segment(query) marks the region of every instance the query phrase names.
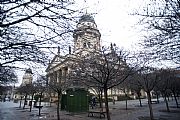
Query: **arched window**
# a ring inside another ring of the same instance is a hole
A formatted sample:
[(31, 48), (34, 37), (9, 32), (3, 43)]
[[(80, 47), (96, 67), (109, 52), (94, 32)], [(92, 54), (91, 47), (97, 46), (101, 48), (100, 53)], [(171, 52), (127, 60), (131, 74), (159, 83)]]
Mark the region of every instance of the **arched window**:
[(85, 48), (87, 47), (85, 42), (83, 45), (84, 49)]
[(91, 48), (91, 43), (89, 41), (87, 44), (88, 48)]

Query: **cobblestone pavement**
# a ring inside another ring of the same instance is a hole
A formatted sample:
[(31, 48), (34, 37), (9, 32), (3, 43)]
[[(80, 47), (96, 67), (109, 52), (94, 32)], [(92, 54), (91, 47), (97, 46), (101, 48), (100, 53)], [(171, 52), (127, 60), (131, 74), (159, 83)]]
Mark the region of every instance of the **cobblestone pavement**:
[[(19, 103), (15, 103), (11, 102), (0, 102), (0, 120), (56, 120), (56, 107), (54, 106), (50, 107), (46, 105), (45, 104), (41, 111), (41, 116), (38, 116), (38, 109), (33, 107), (32, 112), (29, 112), (29, 106), (25, 106), (27, 107), (25, 109), (19, 108)], [(138, 100), (132, 100), (128, 101), (128, 108), (126, 111), (125, 106), (125, 101), (117, 101), (115, 105), (111, 103), (109, 103), (110, 111), (110, 113), (112, 120), (149, 120), (147, 119), (143, 119), (148, 117), (149, 115), (149, 111), (147, 101), (145, 98), (142, 102), (143, 103), (143, 107), (139, 107), (139, 103)], [(161, 100), (159, 104), (153, 104), (153, 110), (154, 116), (156, 120), (180, 120), (180, 108), (176, 108), (175, 105), (175, 101), (169, 101), (170, 111), (172, 112), (166, 112), (166, 108), (165, 104), (161, 98)], [(98, 117), (88, 117), (88, 113), (71, 113), (64, 111), (60, 111), (60, 114), (61, 120), (99, 120), (100, 118)], [(106, 118), (102, 118), (102, 119), (106, 120)], [(97, 115), (96, 115), (94, 116), (99, 116)]]

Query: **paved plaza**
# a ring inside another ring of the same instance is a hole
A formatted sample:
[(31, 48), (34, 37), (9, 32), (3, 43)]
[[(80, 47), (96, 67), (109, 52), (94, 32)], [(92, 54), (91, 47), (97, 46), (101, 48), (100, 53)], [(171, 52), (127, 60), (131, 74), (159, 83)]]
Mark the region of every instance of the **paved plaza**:
[[(28, 105), (25, 109), (19, 108), (19, 103), (13, 103), (12, 101), (8, 102), (0, 102), (0, 120), (56, 120), (56, 106), (54, 105), (50, 108), (46, 103), (42, 109), (41, 116), (38, 116), (38, 109), (33, 107), (32, 112), (29, 112), (29, 107)], [(142, 101), (143, 107), (139, 107), (139, 103), (138, 100), (132, 100), (128, 101), (128, 108), (126, 111), (125, 106), (125, 101), (116, 101), (115, 105), (110, 102), (109, 105), (110, 108), (110, 112), (112, 120), (147, 120), (149, 119), (144, 119), (149, 116), (149, 111), (147, 102), (146, 98)], [(180, 120), (180, 108), (176, 108), (175, 105), (175, 101), (170, 100), (169, 102), (170, 110), (172, 112), (166, 112), (166, 107), (164, 102), (162, 98), (159, 104), (153, 104), (153, 109), (154, 115), (156, 120)], [(88, 113), (71, 113), (64, 111), (60, 111), (60, 114), (61, 120), (96, 120), (101, 119), (98, 117), (88, 117)], [(107, 119), (105, 118), (100, 118), (105, 120)]]

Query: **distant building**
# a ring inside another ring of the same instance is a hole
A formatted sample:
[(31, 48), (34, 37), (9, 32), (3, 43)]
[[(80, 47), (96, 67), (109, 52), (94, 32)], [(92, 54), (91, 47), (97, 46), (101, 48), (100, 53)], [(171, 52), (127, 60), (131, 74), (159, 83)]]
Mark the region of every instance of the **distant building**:
[(22, 84), (21, 85), (23, 86), (28, 84), (32, 84), (33, 76), (32, 70), (29, 68), (28, 70), (27, 68), (23, 76), (22, 80)]
[(18, 88), (24, 86), (31, 84), (32, 84), (33, 76), (32, 70), (29, 68), (30, 69), (26, 69), (24, 74), (22, 78), (22, 82), (20, 86), (18, 87), (14, 87), (13, 90), (13, 98), (14, 100), (19, 99), (21, 99), (22, 95), (19, 93)]

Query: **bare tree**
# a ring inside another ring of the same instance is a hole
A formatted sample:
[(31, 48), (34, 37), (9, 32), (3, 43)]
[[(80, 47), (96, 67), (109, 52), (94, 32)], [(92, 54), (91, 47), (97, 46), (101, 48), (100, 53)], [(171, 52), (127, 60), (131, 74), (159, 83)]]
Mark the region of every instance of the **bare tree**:
[[(126, 81), (125, 81), (117, 87), (119, 88), (124, 92), (126, 105), (125, 104), (125, 109), (128, 110), (128, 103), (129, 95), (131, 94), (129, 94), (131, 90), (131, 86), (130, 88), (131, 84), (130, 85), (131, 81), (130, 76), (129, 76)], [(133, 81), (133, 80), (132, 79), (132, 81)]]
[(180, 1), (178, 0), (149, 0), (146, 5), (141, 8), (143, 9), (137, 10), (140, 12), (135, 13), (135, 14), (143, 17), (140, 23), (145, 26), (147, 27), (144, 27), (147, 32), (148, 30), (148, 34), (144, 40), (145, 44), (144, 44), (146, 48), (150, 49), (150, 54), (154, 56), (156, 58), (163, 60), (171, 60), (176, 63), (178, 64), (180, 63), (179, 48), (180, 43), (179, 41), (180, 35), (179, 37), (180, 31), (180, 10), (179, 12), (180, 6)]
[(73, 72), (77, 75), (74, 75), (78, 81), (78, 79), (90, 88), (95, 88), (103, 91), (105, 100), (105, 106), (107, 118), (109, 120), (111, 119), (109, 112), (108, 99), (108, 95), (107, 91), (112, 88), (119, 85), (120, 84), (127, 79), (127, 78), (130, 74), (133, 68), (130, 68), (127, 64), (126, 62), (127, 52), (126, 52), (122, 50), (117, 50), (117, 48), (111, 44), (111, 47), (106, 49), (107, 48), (103, 47), (101, 52), (97, 52), (89, 53), (89, 55), (82, 58), (81, 59), (77, 64)]
[(158, 87), (158, 85), (154, 87), (153, 91), (156, 96), (157, 102), (158, 104), (159, 102), (159, 98), (161, 94), (160, 89)]
[(130, 89), (136, 93), (139, 100), (140, 106), (141, 107), (142, 107), (141, 96), (141, 91), (143, 88), (140, 81), (139, 81), (141, 78), (140, 74), (136, 73), (132, 76), (130, 76), (130, 79), (132, 80), (129, 81), (130, 85)]
[(178, 104), (177, 96), (176, 94), (178, 90), (179, 80), (177, 76), (176, 75), (175, 70), (171, 69), (162, 69), (160, 73), (160, 76), (159, 77), (161, 81), (161, 82), (162, 83), (157, 86), (160, 91), (162, 94), (164, 98), (166, 105), (167, 111), (170, 112), (170, 111), (167, 98), (170, 94), (173, 94), (176, 104), (177, 107), (179, 107)]
[(8, 100), (10, 101), (12, 99), (8, 96), (6, 95), (8, 95), (8, 91), (11, 91), (13, 88), (13, 86), (4, 85), (0, 85), (0, 94), (1, 96), (0, 97), (1, 101), (6, 101), (7, 96), (9, 98)]
[(151, 97), (151, 92), (154, 88), (159, 82), (157, 78), (157, 72), (154, 68), (146, 67), (142, 67), (140, 73), (140, 74), (141, 77), (138, 81), (142, 87), (145, 92), (147, 93), (148, 103), (149, 108), (150, 112), (150, 119), (152, 120), (154, 119), (152, 106), (151, 102), (152, 104)]
[(57, 72), (56, 72), (51, 75), (50, 76), (50, 80), (48, 80), (47, 85), (49, 86), (50, 90), (52, 90), (53, 93), (57, 93), (57, 99), (58, 97), (57, 104), (57, 119), (60, 120), (60, 106), (62, 94), (67, 88), (69, 84), (67, 83), (66, 78), (68, 76), (59, 76), (58, 77)]
[(20, 99), (19, 108), (21, 108), (23, 97), (23, 88), (21, 86), (16, 89), (16, 94), (19, 94), (20, 95)]
[(32, 108), (32, 104), (34, 96), (35, 92), (36, 94), (36, 89), (34, 85), (35, 84), (29, 84), (25, 85), (21, 85), (19, 88), (18, 87), (16, 92), (20, 95), (20, 106), (19, 107), (21, 108), (22, 101), (23, 97), (25, 97), (23, 109), (24, 109), (27, 102), (26, 103), (27, 99), (26, 101), (28, 94), (30, 96), (31, 94), (31, 101), (29, 101), (30, 111), (31, 113)]
[(178, 100), (177, 100), (180, 83), (179, 78), (177, 75), (176, 71), (174, 70), (172, 70), (171, 73), (170, 77), (171, 81), (170, 80), (171, 84), (170, 82), (170, 88), (169, 89), (171, 90), (174, 97), (176, 104), (177, 109), (179, 106)]
[(136, 80), (135, 82), (135, 84), (136, 82), (139, 87), (143, 87), (141, 88), (147, 93), (148, 103), (149, 110), (150, 114), (150, 119), (153, 120), (154, 118), (151, 99), (151, 91), (155, 88), (158, 83), (159, 85), (158, 74), (158, 70), (152, 67), (151, 68), (151, 63), (155, 62), (150, 58), (152, 57), (143, 52), (140, 52), (140, 53), (137, 58), (137, 63), (140, 66), (136, 67), (136, 70), (138, 75), (134, 74), (134, 75), (139, 78), (134, 80)]
[(27, 98), (30, 93), (31, 93), (31, 89), (32, 85), (30, 84), (24, 84), (26, 85), (21, 85), (17, 90), (18, 94), (19, 92), (21, 96), (20, 105), (19, 107), (21, 107), (21, 103), (24, 96), (24, 102), (23, 109), (25, 109), (25, 107), (27, 104)]
[(0, 66), (0, 87), (2, 85), (6, 85), (12, 83), (16, 83), (17, 81), (17, 77), (13, 69), (12, 69), (8, 67), (4, 67)]
[(41, 105), (43, 94), (46, 90), (47, 89), (46, 78), (45, 76), (39, 75), (37, 78), (36, 82), (34, 82), (34, 87), (36, 92), (39, 96), (39, 105), (37, 105), (35, 106), (39, 108), (39, 117), (41, 115), (41, 111), (42, 107)]
[(30, 94), (31, 96), (31, 101), (29, 101), (30, 111), (31, 113), (33, 102), (34, 96), (36, 92), (36, 86), (35, 88), (34, 84), (35, 83), (31, 84)]
[(67, 38), (69, 34), (73, 29), (73, 24), (77, 15), (78, 10), (76, 10), (72, 6), (76, 3), (72, 0), (2, 0), (0, 7), (0, 52), (0, 66), (9, 66), (9, 63), (15, 63), (18, 61), (31, 61), (39, 63), (46, 63), (48, 60), (48, 55), (45, 54), (46, 49), (52, 50), (51, 48), (57, 47), (53, 44), (60, 44), (64, 49), (65, 43), (68, 43)]
[(169, 88), (170, 88), (171, 79), (170, 78), (170, 72), (171, 71), (167, 70), (162, 69), (160, 72), (159, 79), (160, 77), (161, 84), (158, 85), (158, 89), (159, 89), (164, 98), (164, 100), (166, 104), (167, 111), (170, 112), (169, 105), (167, 99), (168, 96), (170, 92), (171, 92)]

